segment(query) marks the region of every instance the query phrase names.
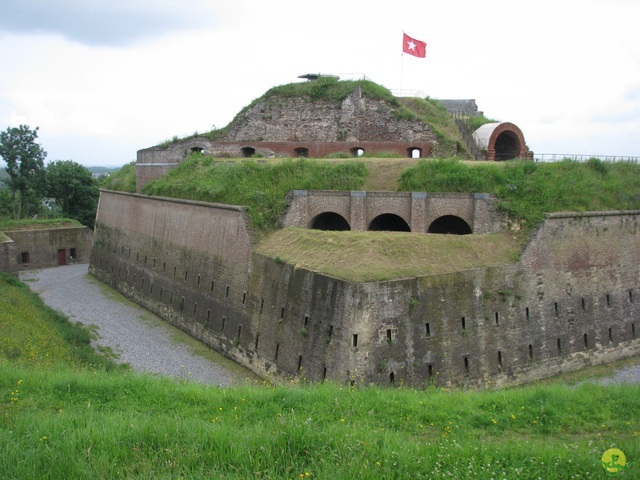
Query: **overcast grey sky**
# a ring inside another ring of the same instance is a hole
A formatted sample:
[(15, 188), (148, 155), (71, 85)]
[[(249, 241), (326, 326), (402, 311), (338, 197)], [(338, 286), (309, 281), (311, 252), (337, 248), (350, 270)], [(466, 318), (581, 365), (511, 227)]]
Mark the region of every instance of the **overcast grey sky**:
[[(217, 0), (93, 0), (0, 0), (0, 130), (23, 124), (40, 128), (40, 142), (48, 153), (47, 160), (69, 159), (85, 165), (120, 166), (135, 159), (136, 151), (171, 138), (225, 126), (239, 110), (273, 86), (298, 81), (297, 76), (308, 72), (360, 74), (390, 89), (418, 90), (433, 98), (474, 98), (486, 116), (519, 125), (530, 148), (537, 153), (556, 153), (640, 156), (640, 40), (636, 24), (640, 14), (640, 0), (540, 0), (536, 1), (488, 0), (409, 1), (381, 6), (370, 1), (238, 0), (232, 2)], [(424, 60), (402, 54), (402, 32), (428, 43)]]

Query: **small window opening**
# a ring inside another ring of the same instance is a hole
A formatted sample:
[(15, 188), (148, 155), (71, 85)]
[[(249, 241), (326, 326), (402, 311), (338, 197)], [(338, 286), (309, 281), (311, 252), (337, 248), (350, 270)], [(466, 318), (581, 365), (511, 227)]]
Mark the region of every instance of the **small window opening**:
[(246, 292), (243, 292), (242, 305), (245, 305), (246, 301)]
[(328, 336), (330, 338), (332, 337), (333, 333), (333, 325), (329, 325)]
[(22, 264), (29, 264), (30, 262), (29, 256), (29, 252), (22, 252), (21, 255), (21, 260)]
[(221, 327), (221, 331), (224, 331), (226, 322), (226, 318), (224, 315), (222, 318)]
[(427, 373), (429, 380), (431, 380), (433, 376), (433, 366), (432, 364), (428, 364), (427, 367)]
[(261, 301), (259, 313), (261, 314), (263, 311), (264, 303), (264, 299), (261, 299)]
[(387, 341), (390, 342), (392, 341), (392, 331), (391, 329), (387, 329), (386, 333)]
[(352, 345), (353, 347), (357, 347), (358, 345), (358, 336), (357, 334), (353, 334), (352, 341)]
[(461, 324), (462, 330), (466, 330), (466, 319), (465, 317), (461, 317)]
[(588, 335), (586, 332), (583, 336), (584, 345), (585, 349), (588, 349), (589, 347), (588, 339)]
[(209, 308), (207, 311), (207, 315), (205, 324), (205, 328), (208, 329), (210, 324), (211, 311)]
[(306, 315), (304, 317), (304, 327), (306, 327), (308, 325), (309, 317), (310, 316)]
[(153, 258), (153, 266), (154, 270), (156, 268), (157, 258)]
[(283, 307), (282, 306), (281, 311), (280, 319), (284, 319), (285, 312), (285, 308)]
[(185, 283), (188, 279), (188, 271), (185, 271), (184, 278)]
[(259, 338), (259, 334), (257, 334), (255, 339), (254, 350), (258, 351)]
[(501, 351), (498, 351), (497, 354), (498, 365), (500, 368), (501, 369), (503, 364), (502, 361), (502, 355)]
[(323, 365), (323, 370), (322, 379), (325, 380), (326, 380), (327, 373), (327, 369), (326, 364), (324, 367)]
[(76, 248), (70, 248), (70, 259), (73, 260), (77, 258), (77, 255)]
[(557, 338), (557, 350), (558, 354), (562, 354), (562, 343), (560, 338)]
[(468, 374), (469, 372), (469, 360), (468, 356), (464, 356), (463, 358), (464, 364), (465, 373)]
[(242, 325), (239, 325), (238, 327), (238, 331), (237, 335), (238, 341), (241, 337), (242, 327)]
[(153, 291), (154, 285), (155, 284), (151, 283), (150, 286), (149, 294), (153, 294)]
[(394, 384), (395, 380), (395, 377), (394, 372), (390, 372), (390, 383), (393, 384)]
[(532, 344), (529, 344), (528, 347), (528, 352), (529, 360), (533, 360), (534, 358), (533, 352), (533, 348)]
[(197, 278), (197, 285), (199, 288), (201, 281), (201, 275), (198, 275)]
[(529, 307), (526, 307), (525, 310), (525, 316), (526, 320), (530, 320), (530, 311)]
[(631, 290), (629, 290), (628, 294), (629, 298), (629, 302), (633, 303), (633, 291)]
[(228, 297), (229, 295), (230, 290), (230, 286), (228, 284), (226, 287), (226, 292), (225, 297)]
[(608, 330), (608, 334), (609, 342), (613, 342), (612, 329), (613, 328), (609, 328)]
[(556, 315), (560, 314), (559, 313), (559, 309), (558, 302), (554, 302), (554, 310)]
[(495, 312), (495, 324), (497, 327), (500, 323), (499, 322), (499, 312)]
[(606, 303), (607, 307), (610, 307), (611, 305), (611, 299), (609, 294), (607, 294), (606, 297)]
[(275, 355), (274, 357), (276, 361), (278, 359), (279, 349), (279, 345), (277, 342), (275, 351)]
[(210, 287), (210, 291), (213, 292), (215, 287), (215, 282), (213, 281), (211, 281)]
[(182, 298), (181, 296), (180, 311), (184, 311), (185, 301), (185, 297), (183, 296)]
[(425, 323), (425, 336), (427, 337), (431, 337), (430, 323)]
[(298, 366), (297, 370), (300, 371), (302, 368), (302, 355), (299, 355), (298, 362)]
[(584, 312), (585, 309), (586, 311), (585, 300), (583, 297), (581, 300), (581, 307)]

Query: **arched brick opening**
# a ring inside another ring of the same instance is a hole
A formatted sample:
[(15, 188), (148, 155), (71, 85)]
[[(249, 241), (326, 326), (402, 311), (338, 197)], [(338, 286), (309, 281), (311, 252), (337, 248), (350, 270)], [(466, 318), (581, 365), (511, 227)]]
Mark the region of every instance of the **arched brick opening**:
[(256, 150), (252, 147), (242, 147), (241, 150), (242, 156), (247, 158), (252, 156), (255, 155)]
[(522, 131), (514, 124), (507, 122), (499, 123), (488, 123), (480, 127), (474, 132), (473, 136), (479, 148), (485, 152), (486, 160), (507, 160), (517, 158), (532, 158), (532, 153), (528, 151)]
[(365, 150), (361, 147), (354, 147), (350, 149), (350, 154), (354, 157), (360, 157), (364, 155)]
[(295, 157), (299, 157), (306, 158), (309, 156), (309, 150), (308, 148), (300, 147), (299, 148), (295, 148), (294, 153), (295, 151)]
[(191, 153), (197, 153), (202, 154), (204, 153), (204, 149), (205, 148), (196, 146), (191, 148)]
[(410, 227), (404, 219), (396, 214), (387, 213), (386, 214), (382, 214), (374, 218), (370, 223), (368, 229), (370, 231), (388, 231), (409, 232), (411, 231)]
[(473, 233), (472, 232), (471, 228), (466, 221), (459, 217), (452, 215), (445, 215), (434, 220), (429, 227), (427, 232), (435, 234), (447, 234), (464, 235)]
[(323, 212), (312, 219), (309, 228), (318, 230), (337, 231), (347, 231), (351, 230), (350, 226), (346, 219), (339, 214), (332, 212)]
[(422, 158), (422, 149), (417, 147), (409, 147), (407, 150), (408, 157), (411, 158)]

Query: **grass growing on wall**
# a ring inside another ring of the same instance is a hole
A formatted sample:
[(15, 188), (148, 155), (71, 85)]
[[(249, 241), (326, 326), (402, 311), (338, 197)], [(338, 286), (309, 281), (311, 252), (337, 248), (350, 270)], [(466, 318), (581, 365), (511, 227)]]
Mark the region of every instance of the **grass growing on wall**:
[(422, 161), (402, 172), (399, 181), (399, 190), (408, 191), (449, 192), (481, 192), (494, 194), (501, 200), (500, 209), (512, 219), (533, 227), (542, 221), (545, 213), (567, 211), (582, 212), (586, 211), (640, 209), (640, 165), (629, 163), (606, 163), (596, 158), (585, 162), (567, 160), (555, 163), (536, 163), (529, 161), (515, 161), (489, 164), (485, 162), (481, 164), (465, 163), (455, 160)]
[(331, 164), (307, 159), (287, 160), (266, 164), (248, 161), (238, 163), (216, 162), (212, 158), (195, 155), (160, 179), (149, 183), (142, 190), (146, 194), (247, 206), (252, 224), (260, 230), (267, 231), (276, 228), (278, 215), (287, 207), (285, 197), (288, 191), (296, 189), (314, 189), (357, 190), (362, 188), (367, 174), (366, 168), (362, 162), (350, 161)]
[(120, 191), (132, 193), (136, 193), (136, 162), (130, 162), (101, 181), (100, 188), (104, 189)]
[(450, 273), (468, 269), (509, 264), (516, 261), (520, 250), (520, 245), (509, 232), (485, 235), (418, 235), (402, 232), (319, 231), (299, 228), (285, 228), (272, 233), (255, 248), (257, 252), (282, 260), (293, 265), (351, 281), (363, 282), (415, 277), (423, 275)]
[(76, 227), (83, 226), (77, 220), (62, 218), (57, 219), (38, 219), (34, 220), (30, 219), (12, 220), (0, 220), (0, 231), (23, 230), (48, 229), (51, 228)]

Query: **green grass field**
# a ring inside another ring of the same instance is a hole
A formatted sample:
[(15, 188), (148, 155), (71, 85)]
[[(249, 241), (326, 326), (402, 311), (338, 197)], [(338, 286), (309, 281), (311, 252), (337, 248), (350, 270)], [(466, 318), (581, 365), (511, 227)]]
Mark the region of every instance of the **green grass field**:
[(639, 478), (640, 432), (639, 385), (604, 386), (584, 382), (585, 375), (504, 390), (469, 391), (428, 388), (424, 390), (339, 385), (328, 383), (310, 385), (293, 380), (284, 386), (262, 382), (230, 388), (218, 388), (131, 372), (86, 352), (88, 333), (47, 309), (25, 285), (2, 275), (0, 287), (0, 479), (305, 479), (475, 478), (562, 479), (606, 478), (600, 457), (612, 446), (625, 452), (630, 467), (617, 478)]

